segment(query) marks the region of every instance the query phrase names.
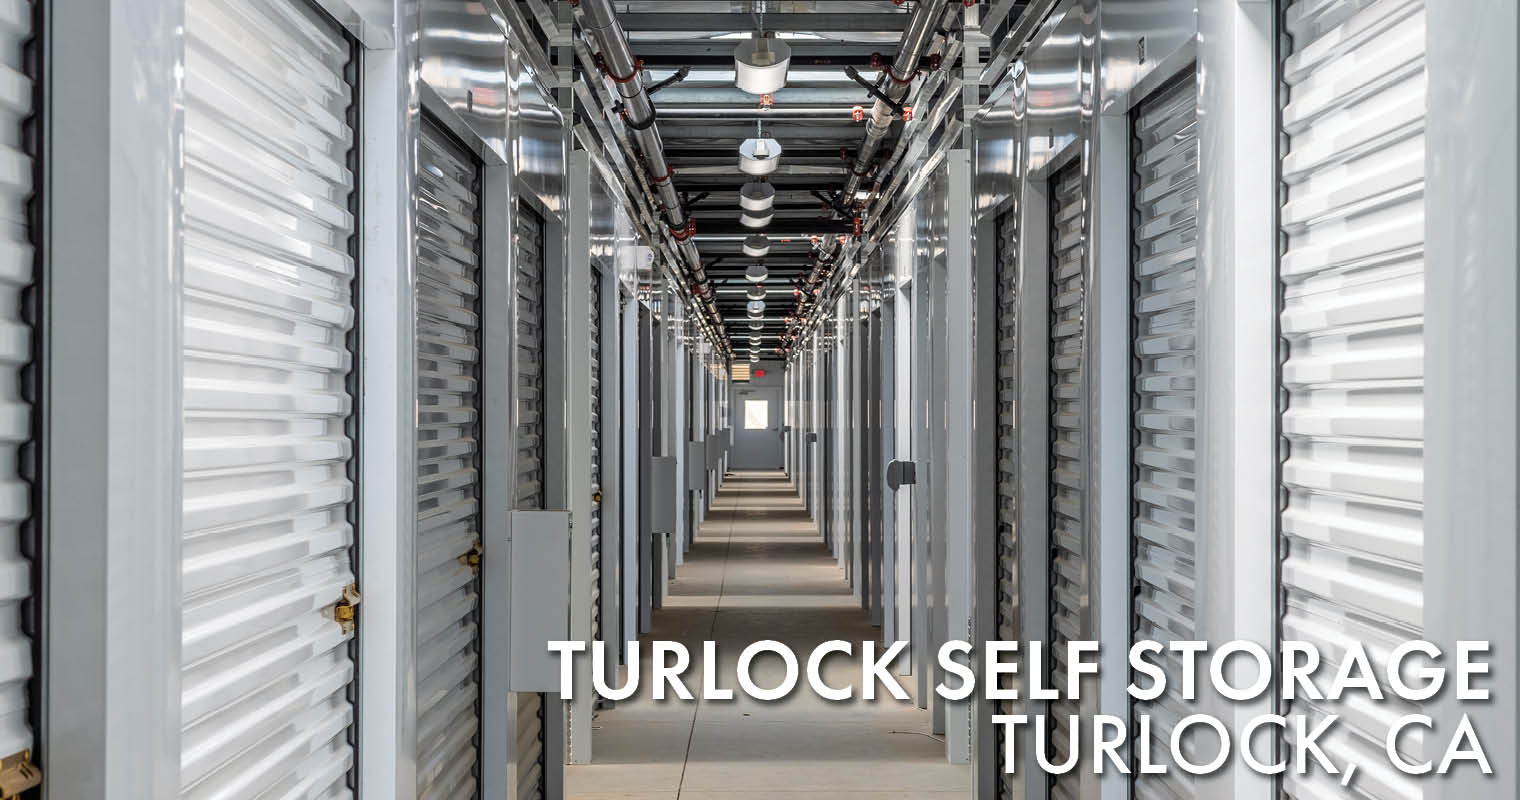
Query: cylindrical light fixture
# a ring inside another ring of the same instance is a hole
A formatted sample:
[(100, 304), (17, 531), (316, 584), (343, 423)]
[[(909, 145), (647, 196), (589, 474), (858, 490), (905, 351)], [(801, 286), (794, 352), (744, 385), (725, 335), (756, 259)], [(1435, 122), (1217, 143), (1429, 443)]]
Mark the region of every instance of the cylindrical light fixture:
[(748, 298), (752, 300), (764, 300), (767, 295), (767, 291), (762, 285), (754, 285), (747, 292)]
[(757, 33), (755, 37), (740, 44), (736, 49), (734, 55), (737, 88), (751, 94), (761, 95), (773, 93), (785, 86), (791, 51), (790, 46), (782, 40), (769, 38)]
[(746, 212), (742, 214), (740, 220), (742, 225), (751, 228), (762, 228), (768, 226), (773, 218), (773, 212), (768, 210), (761, 212)]
[(758, 300), (751, 300), (746, 305), (747, 311), (752, 315), (758, 315), (763, 313), (765, 308), (765, 302)]
[(774, 186), (768, 183), (759, 181), (752, 181), (742, 185), (740, 191), (740, 204), (743, 209), (750, 211), (762, 211), (773, 207), (776, 192)]
[(762, 257), (768, 254), (769, 248), (769, 242), (768, 238), (761, 234), (757, 234), (747, 237), (744, 241), (742, 247), (744, 255), (751, 257)]
[(761, 264), (753, 264), (746, 269), (745, 273), (745, 277), (749, 280), (757, 283), (765, 281), (768, 277), (768, 270)]
[(764, 328), (764, 323), (756, 320), (752, 320), (749, 324), (749, 328), (752, 330), (760, 330)]
[(774, 172), (778, 165), (782, 150), (780, 143), (773, 138), (750, 138), (741, 142), (739, 165), (742, 172), (752, 175), (766, 175)]

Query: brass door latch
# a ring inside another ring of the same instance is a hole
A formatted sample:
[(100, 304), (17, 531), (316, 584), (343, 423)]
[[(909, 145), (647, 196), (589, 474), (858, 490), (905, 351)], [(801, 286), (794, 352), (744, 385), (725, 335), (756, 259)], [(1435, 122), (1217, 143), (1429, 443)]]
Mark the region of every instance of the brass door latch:
[(477, 574), (480, 572), (483, 554), (482, 544), (478, 541), (473, 543), (470, 550), (458, 557), (458, 560), (461, 564), (470, 568)]
[(30, 750), (23, 750), (0, 760), (0, 800), (14, 800), (24, 792), (41, 784), (42, 776), (41, 770), (30, 762)]
[(353, 633), (356, 623), (356, 608), (361, 600), (361, 595), (355, 584), (348, 584), (342, 591), (340, 598), (333, 607), (333, 617), (345, 634)]

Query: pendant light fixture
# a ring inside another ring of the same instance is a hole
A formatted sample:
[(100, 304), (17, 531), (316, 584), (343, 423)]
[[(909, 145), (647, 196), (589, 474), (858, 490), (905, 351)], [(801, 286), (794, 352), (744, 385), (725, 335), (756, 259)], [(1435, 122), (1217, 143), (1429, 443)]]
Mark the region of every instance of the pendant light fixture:
[(762, 257), (768, 254), (769, 248), (769, 240), (763, 234), (758, 234), (747, 237), (744, 241), (741, 249), (745, 255), (749, 257)]
[(739, 149), (739, 166), (742, 172), (751, 175), (767, 175), (773, 173), (777, 168), (782, 151), (782, 146), (777, 140), (764, 136), (762, 123), (757, 119), (756, 128), (756, 137), (747, 139), (742, 142)]
[(774, 213), (768, 210), (761, 212), (746, 212), (741, 215), (740, 221), (743, 226), (750, 228), (763, 228), (768, 226), (772, 220)]
[(752, 300), (747, 303), (746, 308), (748, 312), (751, 316), (756, 316), (763, 314), (765, 307), (765, 302), (757, 300)]
[(758, 283), (765, 281), (768, 277), (768, 271), (762, 264), (753, 264), (746, 269), (745, 276), (748, 280)]
[(752, 300), (763, 300), (767, 295), (767, 291), (762, 285), (754, 285), (747, 292), (747, 297)]
[(765, 181), (753, 181), (744, 184), (740, 190), (740, 204), (743, 209), (749, 211), (762, 211), (772, 208), (776, 193), (775, 187)]
[(741, 90), (751, 94), (760, 95), (771, 94), (785, 86), (791, 53), (790, 45), (780, 39), (768, 37), (764, 32), (763, 9), (755, 14), (756, 30), (752, 38), (741, 43), (734, 51), (735, 85)]

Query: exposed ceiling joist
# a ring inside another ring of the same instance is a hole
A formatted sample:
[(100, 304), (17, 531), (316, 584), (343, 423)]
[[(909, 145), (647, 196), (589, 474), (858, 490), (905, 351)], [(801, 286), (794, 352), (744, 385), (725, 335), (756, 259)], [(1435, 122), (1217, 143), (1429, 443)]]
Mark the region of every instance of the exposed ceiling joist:
[[(817, 12), (813, 13), (769, 13), (764, 15), (764, 28), (771, 32), (881, 32), (900, 33), (906, 25), (909, 15), (904, 13), (843, 13)], [(625, 30), (632, 32), (645, 32), (650, 31), (684, 33), (694, 31), (723, 32), (737, 32), (752, 31), (755, 27), (755, 17), (748, 13), (715, 13), (707, 12), (683, 13), (675, 11), (658, 13), (631, 13), (619, 15), (619, 20)]]
[(777, 217), (764, 229), (745, 228), (736, 216), (731, 218), (697, 218), (697, 229), (705, 233), (721, 235), (731, 235), (764, 233), (770, 235), (844, 234), (852, 232), (852, 223), (848, 221), (811, 218), (791, 218)]
[[(814, 122), (784, 123), (766, 122), (765, 133), (787, 144), (795, 146), (828, 141), (835, 146), (842, 141), (848, 141), (852, 144), (858, 140), (863, 129), (862, 124), (851, 121), (838, 123)], [(739, 141), (754, 135), (755, 127), (753, 123), (715, 121), (711, 124), (703, 124), (663, 121), (660, 125), (660, 129), (667, 140), (728, 140)]]
[[(636, 49), (646, 68), (655, 69), (677, 68), (681, 66), (731, 68), (733, 64), (735, 44), (732, 40), (693, 40), (679, 43), (638, 42)], [(859, 68), (870, 68), (873, 54), (891, 50), (890, 46), (871, 44), (822, 43), (792, 40), (788, 42), (792, 48), (791, 66), (795, 69), (805, 69), (811, 67), (841, 68), (847, 65)], [(890, 57), (890, 52), (885, 52), (884, 57)]]

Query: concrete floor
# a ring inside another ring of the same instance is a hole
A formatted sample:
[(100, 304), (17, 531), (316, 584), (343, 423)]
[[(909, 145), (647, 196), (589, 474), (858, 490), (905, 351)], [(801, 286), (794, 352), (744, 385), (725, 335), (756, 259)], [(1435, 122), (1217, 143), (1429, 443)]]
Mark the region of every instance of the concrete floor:
[[(929, 713), (906, 700), (826, 702), (804, 687), (785, 700), (764, 703), (737, 692), (734, 701), (653, 701), (646, 692), (598, 714), (593, 733), (594, 763), (567, 767), (567, 795), (574, 800), (758, 800), (763, 797), (790, 800), (876, 798), (891, 800), (967, 797), (970, 789), (970, 768), (947, 763), (941, 738), (929, 735)], [(653, 613), (653, 631), (642, 639), (682, 641), (693, 655), (687, 683), (699, 695), (702, 641), (717, 641), (719, 687), (734, 688), (738, 654), (753, 641), (771, 639), (786, 643), (803, 661), (816, 644), (835, 638), (858, 644), (880, 636), (853, 596), (794, 490), (783, 474), (748, 472), (729, 476), (685, 563), (679, 567), (664, 607)], [(860, 685), (858, 656), (825, 660), (821, 673), (832, 686)], [(765, 658), (755, 661), (756, 684), (767, 687), (780, 683), (780, 659)], [(911, 694), (912, 679), (904, 677), (898, 683)], [(646, 651), (642, 677), (649, 675)]]

